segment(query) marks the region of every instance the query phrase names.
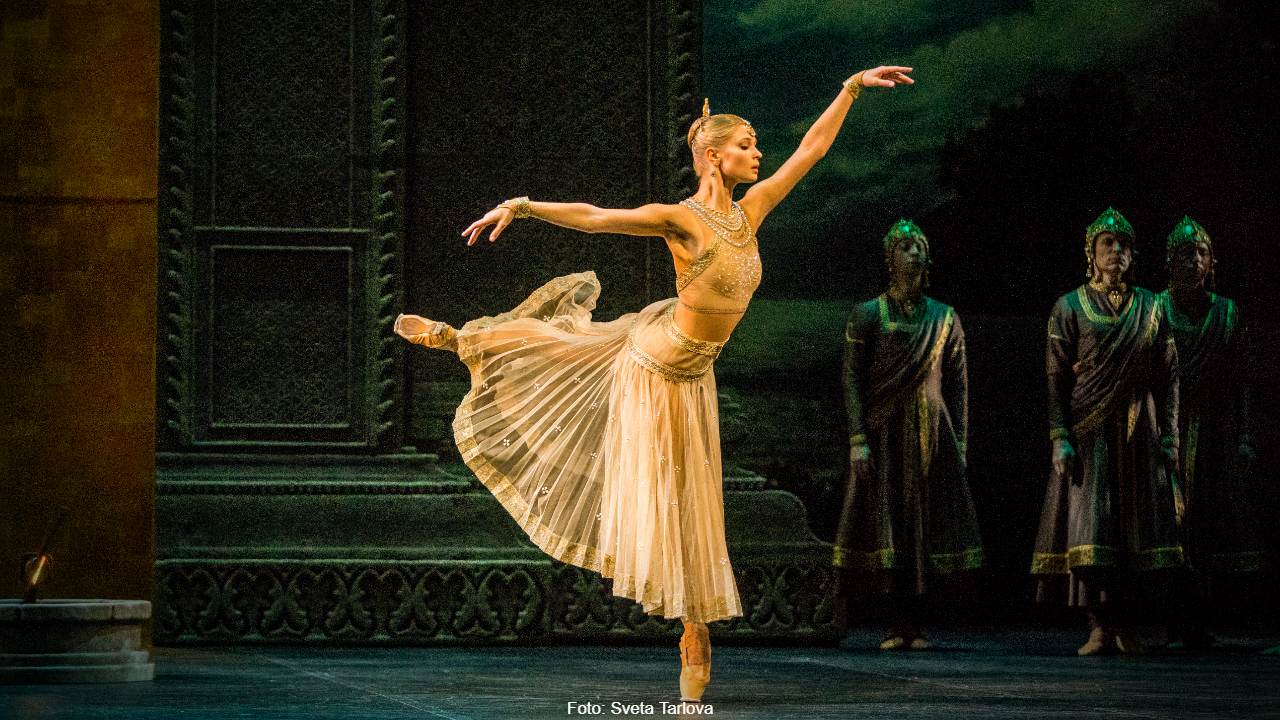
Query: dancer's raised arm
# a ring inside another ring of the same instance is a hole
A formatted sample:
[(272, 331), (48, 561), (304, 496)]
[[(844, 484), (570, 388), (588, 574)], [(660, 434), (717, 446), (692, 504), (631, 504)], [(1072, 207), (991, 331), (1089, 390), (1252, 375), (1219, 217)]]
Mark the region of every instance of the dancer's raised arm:
[(914, 68), (901, 66), (882, 66), (856, 73), (844, 83), (844, 88), (809, 129), (798, 148), (773, 175), (751, 187), (739, 203), (758, 227), (764, 219), (827, 152), (838, 134), (849, 109), (863, 87), (895, 87), (898, 83), (915, 84), (909, 74)]
[(584, 203), (534, 202), (522, 196), (500, 204), (469, 226), (461, 233), (467, 240), (469, 246), (474, 244), (485, 227), (494, 225), (488, 239), (493, 242), (515, 218), (533, 217), (557, 225), (588, 233), (612, 233), (648, 237), (669, 237), (683, 233), (679, 227), (674, 207), (660, 204), (652, 204), (630, 209), (607, 209)]

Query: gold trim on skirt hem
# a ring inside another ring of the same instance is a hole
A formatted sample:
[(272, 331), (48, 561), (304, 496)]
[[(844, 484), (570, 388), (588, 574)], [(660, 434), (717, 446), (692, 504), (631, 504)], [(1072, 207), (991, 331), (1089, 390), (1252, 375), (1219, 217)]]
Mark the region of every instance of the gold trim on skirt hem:
[[(855, 551), (838, 545), (833, 547), (832, 565), (836, 567), (840, 567), (855, 571), (870, 572), (893, 570), (899, 568), (896, 551), (892, 548), (883, 548), (873, 551)], [(927, 556), (927, 571), (944, 574), (979, 569), (984, 565), (984, 549), (979, 547), (952, 553), (934, 553)]]
[[(1070, 548), (1066, 553), (1034, 553), (1030, 573), (1036, 575), (1067, 574), (1076, 568), (1087, 567), (1117, 568), (1122, 566), (1121, 560), (1124, 556), (1115, 547), (1100, 545), (1083, 545)], [(1183, 549), (1180, 545), (1147, 549), (1136, 553), (1129, 553), (1124, 568), (1135, 571), (1145, 571), (1181, 567), (1185, 563)]]

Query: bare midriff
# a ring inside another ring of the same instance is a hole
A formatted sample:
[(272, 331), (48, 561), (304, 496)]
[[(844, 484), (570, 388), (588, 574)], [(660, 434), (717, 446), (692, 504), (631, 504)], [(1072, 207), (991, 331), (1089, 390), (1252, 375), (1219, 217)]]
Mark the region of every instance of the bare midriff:
[(681, 300), (677, 302), (673, 318), (678, 328), (687, 335), (698, 340), (717, 342), (726, 342), (745, 313), (745, 308), (736, 312), (718, 311), (713, 314), (698, 312), (691, 309)]

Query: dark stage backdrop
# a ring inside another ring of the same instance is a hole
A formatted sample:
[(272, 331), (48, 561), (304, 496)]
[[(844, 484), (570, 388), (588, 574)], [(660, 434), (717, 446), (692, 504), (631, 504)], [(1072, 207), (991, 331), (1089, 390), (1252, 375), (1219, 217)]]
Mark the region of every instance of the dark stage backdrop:
[[(635, 604), (611, 598), (598, 576), (553, 562), (536, 549), (464, 466), (453, 446), (449, 424), (467, 378), (456, 358), (409, 345), (391, 333), (394, 316), (404, 310), (454, 322), (506, 310), (557, 274), (595, 269), (605, 286), (597, 317), (610, 319), (671, 291), (670, 260), (658, 241), (581, 236), (540, 223), (520, 222), (497, 244), (465, 249), (458, 232), (495, 203), (517, 194), (622, 207), (679, 199), (691, 189), (685, 134), (700, 104), (701, 4), (684, 0), (509, 3), (314, 0), (292, 3), (168, 0), (163, 5), (158, 405), (160, 421), (157, 494), (156, 637), (164, 642), (225, 641), (477, 642), (596, 637), (668, 639), (674, 624), (642, 615)], [(716, 633), (745, 639), (834, 640), (839, 627), (830, 594), (830, 549), (811, 534), (797, 497), (742, 473), (726, 482), (726, 517), (748, 617), (718, 626)]]
[[(683, 135), (699, 106), (701, 41), (698, 2), (579, 3), (409, 3), (406, 77), (408, 105), (405, 267), (405, 310), (454, 323), (512, 309), (540, 284), (565, 273), (596, 270), (603, 287), (595, 319), (612, 319), (669, 293), (675, 277), (669, 256), (660, 240), (609, 236), (588, 236), (536, 222), (515, 223), (495, 246), (483, 241), (468, 249), (458, 233), (499, 201), (519, 195), (551, 200), (592, 202), (607, 208), (680, 200), (694, 183)], [(420, 448), (455, 456), (449, 423), (465, 389), (467, 372), (454, 358), (439, 353), (410, 353), (408, 375), (411, 384), (408, 440)]]
[(803, 0), (708, 0), (705, 4), (705, 89), (714, 109), (746, 116), (759, 132), (764, 176), (781, 165), (848, 73), (884, 62), (915, 66), (916, 87), (863, 93), (831, 151), (760, 230), (765, 279), (751, 309), (716, 366), (730, 400), (724, 412), (727, 456), (804, 497), (819, 536), (831, 537), (848, 467), (839, 371), (842, 325), (855, 302), (881, 293), (885, 283), (880, 238), (898, 217), (914, 218), (929, 236), (934, 257), (931, 294), (956, 307), (967, 330), (971, 385), (971, 476), (992, 569), (988, 602), (1026, 609), (1030, 552), (1049, 466), (1043, 358), (1045, 321), (1056, 298), (1084, 281), (1083, 229), (1110, 204), (1124, 212), (1137, 229), (1136, 283), (1163, 289), (1166, 235), (1185, 213), (1202, 222), (1216, 240), (1218, 291), (1238, 299), (1255, 335), (1250, 377), (1220, 380), (1252, 382), (1261, 471), (1252, 484), (1256, 508), (1279, 551), (1280, 535), (1268, 520), (1280, 511), (1277, 361), (1280, 253), (1271, 239), (1280, 220), (1280, 132), (1272, 109), (1280, 102), (1279, 7), (1245, 0), (1204, 3), (1150, 0), (1119, 4), (1085, 1), (978, 0), (964, 3), (903, 3), (891, 13), (874, 3), (814, 3)]

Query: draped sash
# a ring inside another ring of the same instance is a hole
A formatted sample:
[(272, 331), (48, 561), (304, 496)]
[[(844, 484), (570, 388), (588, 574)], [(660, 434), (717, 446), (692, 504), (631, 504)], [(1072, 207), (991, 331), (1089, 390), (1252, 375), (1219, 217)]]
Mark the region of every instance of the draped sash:
[(1098, 429), (1109, 415), (1119, 406), (1127, 403), (1129, 407), (1128, 433), (1132, 434), (1141, 399), (1137, 391), (1144, 385), (1151, 367), (1151, 350), (1159, 329), (1162, 312), (1160, 304), (1148, 293), (1133, 292), (1124, 311), (1117, 317), (1102, 316), (1094, 311), (1085, 291), (1082, 287), (1076, 294), (1085, 316), (1096, 326), (1105, 328), (1088, 354), (1075, 362), (1072, 368), (1075, 379), (1072, 396), (1073, 435), (1080, 437)]
[(882, 296), (878, 300), (882, 333), (878, 338), (878, 371), (871, 385), (867, 403), (867, 425), (878, 430), (883, 427), (896, 407), (919, 388), (942, 353), (955, 322), (953, 310), (946, 305), (929, 300), (920, 308), (923, 318), (914, 323), (895, 322), (890, 319), (886, 297)]

